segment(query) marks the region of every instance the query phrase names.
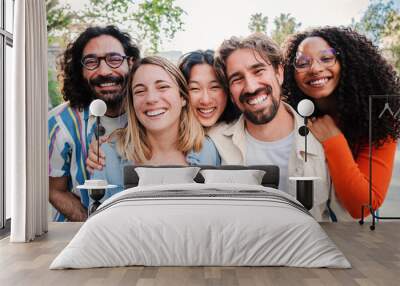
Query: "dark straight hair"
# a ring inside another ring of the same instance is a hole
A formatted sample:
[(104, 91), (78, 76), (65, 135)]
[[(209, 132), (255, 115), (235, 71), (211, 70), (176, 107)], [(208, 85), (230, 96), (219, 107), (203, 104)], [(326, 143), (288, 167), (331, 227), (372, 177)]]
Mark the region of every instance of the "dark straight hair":
[(233, 121), (239, 117), (241, 113), (240, 112), (233, 103), (230, 98), (230, 94), (229, 89), (227, 85), (221, 76), (217, 72), (214, 67), (214, 51), (210, 50), (195, 50), (197, 51), (190, 52), (182, 56), (179, 62), (179, 67), (185, 78), (188, 83), (190, 79), (190, 73), (192, 69), (195, 65), (204, 64), (210, 65), (216, 73), (217, 79), (221, 85), (223, 89), (225, 94), (228, 98), (226, 107), (221, 115), (216, 122), (224, 122), (229, 123)]

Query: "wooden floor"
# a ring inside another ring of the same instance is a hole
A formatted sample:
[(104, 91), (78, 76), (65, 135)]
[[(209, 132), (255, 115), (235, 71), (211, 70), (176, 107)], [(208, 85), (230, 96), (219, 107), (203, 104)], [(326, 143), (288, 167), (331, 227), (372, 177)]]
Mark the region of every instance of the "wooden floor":
[(225, 285), (229, 286), (240, 285), (258, 286), (265, 285), (360, 285), (364, 286), (375, 285), (389, 286), (394, 285), (400, 285), (400, 222), (381, 222), (375, 231), (370, 231), (367, 225), (361, 226), (356, 223), (338, 224), (322, 224), (323, 227), (350, 261), (354, 268), (348, 270), (328, 269), (312, 269), (281, 267), (132, 267), (77, 270), (48, 270), (50, 263), (74, 235), (81, 225), (80, 223), (50, 223), (48, 234), (30, 244), (10, 244), (7, 238), (0, 241), (0, 286), (35, 285), (66, 285), (70, 286), (93, 285), (134, 285), (141, 286), (164, 285), (168, 286), (191, 285)]

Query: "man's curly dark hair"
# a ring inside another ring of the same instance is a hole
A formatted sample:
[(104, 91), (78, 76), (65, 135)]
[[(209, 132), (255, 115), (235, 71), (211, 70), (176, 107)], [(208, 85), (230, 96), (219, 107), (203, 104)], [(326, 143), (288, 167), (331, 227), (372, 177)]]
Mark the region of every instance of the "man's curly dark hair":
[[(321, 37), (333, 48), (338, 52), (337, 58), (341, 65), (340, 78), (338, 85), (331, 96), (335, 96), (337, 113), (335, 116), (338, 121), (338, 126), (344, 134), (355, 157), (357, 156), (359, 148), (368, 144), (369, 132), (369, 95), (387, 95), (400, 94), (400, 87), (399, 78), (394, 69), (384, 58), (370, 40), (350, 28), (340, 27), (322, 27), (298, 33), (287, 40), (284, 51), (284, 76), (283, 91), (288, 97), (289, 103), (295, 107), (303, 98), (313, 99), (304, 94), (297, 85), (295, 79), (295, 69), (293, 65), (298, 47), (303, 40), (309, 37)], [(379, 147), (390, 138), (394, 140), (400, 138), (400, 115), (396, 118), (388, 114), (372, 122), (372, 142), (374, 146)], [(378, 118), (387, 100), (392, 108), (400, 108), (400, 97), (389, 97), (382, 100), (373, 100), (372, 118)], [(322, 115), (321, 111), (317, 110), (317, 116)]]
[(138, 46), (132, 42), (129, 34), (121, 32), (118, 28), (112, 25), (101, 27), (96, 26), (87, 28), (74, 42), (69, 43), (66, 50), (59, 61), (61, 71), (58, 77), (62, 86), (61, 90), (64, 100), (69, 102), (71, 107), (84, 108), (88, 106), (94, 98), (93, 97), (93, 93), (90, 89), (87, 81), (83, 78), (83, 74), (81, 61), (84, 48), (91, 39), (104, 35), (108, 35), (117, 39), (121, 44), (124, 50), (125, 54), (135, 61), (140, 58), (140, 52)]

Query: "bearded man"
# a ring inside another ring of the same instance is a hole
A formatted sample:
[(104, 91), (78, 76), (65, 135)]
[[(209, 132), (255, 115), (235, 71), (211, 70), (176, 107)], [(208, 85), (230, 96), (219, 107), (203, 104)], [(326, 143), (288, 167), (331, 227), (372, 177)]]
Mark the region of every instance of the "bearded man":
[(279, 189), (296, 197), (296, 183), (289, 180), (289, 177), (318, 177), (321, 179), (314, 182), (315, 195), (313, 208), (310, 212), (318, 220), (330, 220), (331, 214), (328, 199), (331, 195), (329, 174), (325, 161), (323, 147), (312, 134), (308, 134), (307, 162), (304, 161), (305, 152), (304, 139), (298, 132), (299, 127), (303, 125), (304, 119), (288, 104), (284, 101), (285, 96), (282, 92), (283, 75), (282, 56), (279, 46), (264, 34), (254, 34), (244, 38), (233, 37), (223, 42), (216, 53), (215, 65), (217, 72), (223, 79), (230, 92), (231, 99), (238, 109), (243, 113), (238, 120), (229, 124), (220, 124), (210, 129), (208, 134), (215, 144), (221, 157), (221, 165), (277, 165), (280, 170), (280, 178)]
[(140, 56), (140, 52), (128, 34), (122, 32), (114, 26), (105, 27), (89, 27), (73, 42), (69, 44), (61, 59), (62, 96), (66, 102), (58, 106), (49, 112), (48, 120), (49, 140), (49, 200), (56, 210), (54, 221), (84, 221), (87, 217), (87, 208), (89, 204), (88, 190), (77, 191), (75, 187), (84, 183), (90, 177), (85, 164), (89, 146), (96, 129), (96, 119), (90, 115), (89, 106), (94, 99), (101, 99), (107, 104), (107, 111), (100, 121), (106, 136), (118, 128), (124, 127), (127, 122), (127, 117), (123, 106), (124, 90), (130, 67)]

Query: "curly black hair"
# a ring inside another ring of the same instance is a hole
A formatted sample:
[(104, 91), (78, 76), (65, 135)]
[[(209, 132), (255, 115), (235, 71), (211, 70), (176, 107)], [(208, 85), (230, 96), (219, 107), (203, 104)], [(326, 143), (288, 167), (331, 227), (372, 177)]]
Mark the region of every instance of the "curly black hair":
[[(295, 34), (286, 41), (284, 51), (284, 76), (283, 91), (288, 97), (289, 102), (294, 108), (303, 98), (313, 99), (304, 94), (297, 85), (295, 79), (295, 69), (293, 65), (298, 47), (303, 40), (309, 37), (321, 37), (338, 53), (337, 57), (341, 67), (341, 73), (339, 83), (331, 96), (335, 96), (337, 113), (336, 117), (339, 127), (345, 136), (354, 155), (356, 157), (360, 147), (368, 144), (369, 132), (369, 95), (387, 95), (400, 94), (400, 87), (399, 78), (394, 69), (384, 58), (370, 40), (350, 28), (344, 27), (329, 27), (317, 28)], [(400, 138), (400, 115), (396, 119), (392, 116), (384, 116), (372, 122), (372, 142), (375, 147), (379, 147), (390, 138), (395, 140)], [(372, 106), (372, 118), (378, 118), (387, 100), (392, 107), (400, 108), (400, 97), (388, 97), (383, 100), (376, 100)], [(317, 110), (317, 116), (323, 115), (321, 110)]]
[(59, 63), (61, 71), (58, 78), (62, 85), (61, 92), (65, 101), (69, 101), (71, 107), (84, 108), (88, 106), (93, 99), (93, 94), (83, 76), (81, 60), (83, 51), (88, 42), (92, 39), (104, 35), (108, 35), (117, 39), (121, 44), (126, 55), (134, 61), (140, 58), (140, 52), (138, 46), (132, 42), (129, 34), (121, 32), (118, 28), (110, 24), (109, 26), (103, 27), (96, 26), (87, 28), (84, 32), (80, 34), (74, 42), (69, 43), (65, 52), (61, 56)]
[[(183, 74), (188, 83), (190, 78), (190, 73), (192, 69), (195, 65), (202, 64), (207, 64), (214, 68), (214, 51), (210, 50), (197, 50), (183, 55), (180, 59), (178, 64), (179, 68)], [(239, 117), (241, 113), (236, 107), (232, 101), (228, 98), (226, 107), (221, 115), (216, 122), (224, 122), (229, 123), (233, 121)], [(216, 72), (217, 78), (223, 89), (225, 94), (229, 97), (229, 89), (225, 83), (222, 77)]]

